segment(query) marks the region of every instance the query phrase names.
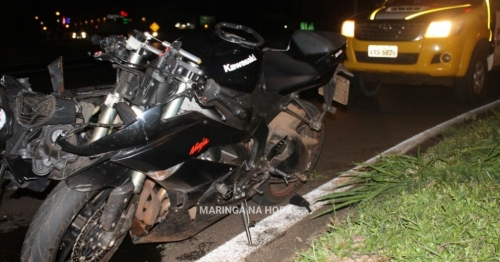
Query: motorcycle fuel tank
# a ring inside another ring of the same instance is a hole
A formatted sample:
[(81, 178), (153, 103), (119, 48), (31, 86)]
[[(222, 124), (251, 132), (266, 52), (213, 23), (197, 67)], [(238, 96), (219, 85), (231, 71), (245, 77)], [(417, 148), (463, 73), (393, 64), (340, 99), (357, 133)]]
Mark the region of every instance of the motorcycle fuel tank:
[(203, 71), (208, 78), (212, 79), (220, 85), (239, 92), (248, 93), (253, 92), (259, 80), (262, 73), (263, 53), (259, 50), (255, 48), (244, 47), (238, 44), (228, 42), (220, 38), (215, 33), (202, 33), (185, 36), (179, 39), (182, 43), (182, 48), (187, 51), (201, 58), (202, 62), (200, 66)]

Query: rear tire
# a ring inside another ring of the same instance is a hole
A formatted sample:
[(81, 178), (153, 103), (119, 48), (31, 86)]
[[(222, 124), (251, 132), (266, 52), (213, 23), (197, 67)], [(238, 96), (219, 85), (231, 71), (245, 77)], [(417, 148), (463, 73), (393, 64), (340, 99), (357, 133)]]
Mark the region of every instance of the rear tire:
[[(290, 182), (287, 186), (285, 183), (275, 184), (266, 183), (259, 188), (264, 194), (257, 194), (252, 197), (253, 201), (261, 205), (275, 205), (290, 199), (300, 188), (305, 183), (297, 179), (295, 182)], [(310, 164), (308, 169), (302, 174), (307, 177), (310, 175), (319, 158), (324, 138), (324, 127), (320, 132), (310, 129), (308, 125), (302, 122), (297, 128), (298, 133), (303, 137), (310, 137), (318, 140), (318, 143), (310, 150), (314, 151), (310, 155)], [(307, 117), (310, 115), (314, 117), (321, 115), (319, 111), (313, 104), (302, 99), (301, 102), (304, 106), (307, 113)]]
[(488, 71), (487, 66), (487, 54), (485, 50), (481, 48), (477, 48), (474, 52), (471, 59), (466, 75), (462, 77), (455, 78), (453, 89), (454, 96), (457, 101), (462, 104), (473, 105), (477, 105), (485, 99), (486, 95), (487, 75)]
[[(90, 192), (81, 192), (70, 189), (63, 180), (52, 191), (40, 207), (30, 226), (24, 241), (21, 256), (21, 261), (39, 262), (46, 261), (71, 261), (71, 256), (78, 238), (81, 243), (81, 253), (88, 251), (93, 255), (87, 238), (98, 230), (89, 220), (95, 221), (100, 218), (96, 214), (102, 209), (111, 190), (110, 189)], [(126, 235), (122, 235), (116, 242), (114, 247), (102, 254), (100, 261), (108, 261)], [(88, 229), (88, 232), (81, 237), (83, 228)], [(94, 261), (89, 259), (83, 261)]]

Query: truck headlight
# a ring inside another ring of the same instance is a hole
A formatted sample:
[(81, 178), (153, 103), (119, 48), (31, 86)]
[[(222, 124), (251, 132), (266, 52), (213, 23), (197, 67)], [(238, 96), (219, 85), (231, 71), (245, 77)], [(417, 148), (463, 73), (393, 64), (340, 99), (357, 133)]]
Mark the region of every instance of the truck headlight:
[(342, 26), (341, 33), (343, 35), (346, 37), (354, 37), (355, 26), (355, 22), (351, 20), (348, 20), (344, 22)]
[(448, 21), (436, 21), (430, 23), (425, 33), (424, 37), (427, 38), (444, 38), (449, 37), (452, 31), (452, 22)]

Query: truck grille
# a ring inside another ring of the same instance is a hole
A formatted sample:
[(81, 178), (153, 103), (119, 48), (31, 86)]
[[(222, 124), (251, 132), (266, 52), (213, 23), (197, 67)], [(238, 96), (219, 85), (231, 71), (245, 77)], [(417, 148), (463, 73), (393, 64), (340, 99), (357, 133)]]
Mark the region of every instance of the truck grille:
[(398, 56), (395, 58), (387, 58), (373, 57), (369, 57), (367, 52), (361, 52), (357, 51), (359, 52), (355, 52), (356, 58), (358, 62), (368, 63), (387, 64), (396, 64), (403, 65), (416, 64), (418, 60), (419, 54), (417, 53), (398, 53)]
[(424, 10), (424, 7), (418, 6), (393, 6), (395, 7), (390, 7), (385, 11), (390, 12), (418, 12)]
[(426, 23), (420, 23), (398, 22), (392, 21), (382, 20), (380, 21), (371, 21), (360, 23), (356, 23), (355, 33), (355, 37), (360, 40), (377, 41), (410, 41), (419, 40), (423, 35), (425, 29), (427, 25)]

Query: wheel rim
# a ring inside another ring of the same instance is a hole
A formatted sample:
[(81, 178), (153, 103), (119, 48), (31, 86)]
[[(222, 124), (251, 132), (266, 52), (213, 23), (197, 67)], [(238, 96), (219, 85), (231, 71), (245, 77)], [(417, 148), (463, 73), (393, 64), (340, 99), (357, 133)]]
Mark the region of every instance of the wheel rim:
[(484, 64), (480, 61), (478, 61), (475, 66), (475, 70), (473, 76), (473, 90), (474, 94), (481, 94), (483, 90), (484, 86), (485, 74), (485, 68)]
[[(302, 137), (307, 137), (315, 139), (319, 142), (310, 148), (309, 149), (311, 152), (308, 161), (307, 172), (311, 172), (311, 164), (315, 157), (318, 153), (320, 146), (320, 140), (321, 132), (315, 131), (310, 129), (306, 124), (302, 123), (302, 124), (298, 126), (296, 130), (298, 134)], [(287, 194), (293, 190), (297, 184), (302, 183), (300, 180), (296, 179), (296, 180), (292, 182), (287, 185), (283, 182), (274, 184), (269, 184), (269, 188), (271, 193), (276, 196), (282, 196)], [(310, 115), (315, 116), (314, 111), (307, 108), (303, 110), (310, 111)]]
[(94, 226), (96, 225), (88, 225), (89, 222), (95, 222), (97, 213), (101, 212), (105, 202), (111, 190), (107, 190), (101, 192), (89, 200), (82, 208), (74, 218), (71, 223), (62, 239), (56, 261), (72, 261), (72, 257), (75, 255), (75, 250), (72, 249), (79, 244), (76, 242), (82, 242), (80, 249), (85, 255), (85, 259), (81, 259), (78, 261), (93, 261), (92, 258), (101, 258), (106, 255), (106, 252), (100, 252), (100, 248), (95, 249), (95, 255), (93, 254), (90, 241), (84, 241), (87, 236), (91, 236), (85, 231), (86, 235), (82, 238), (83, 228), (89, 228), (92, 233), (90, 234), (99, 234), (96, 230), (100, 230)]

